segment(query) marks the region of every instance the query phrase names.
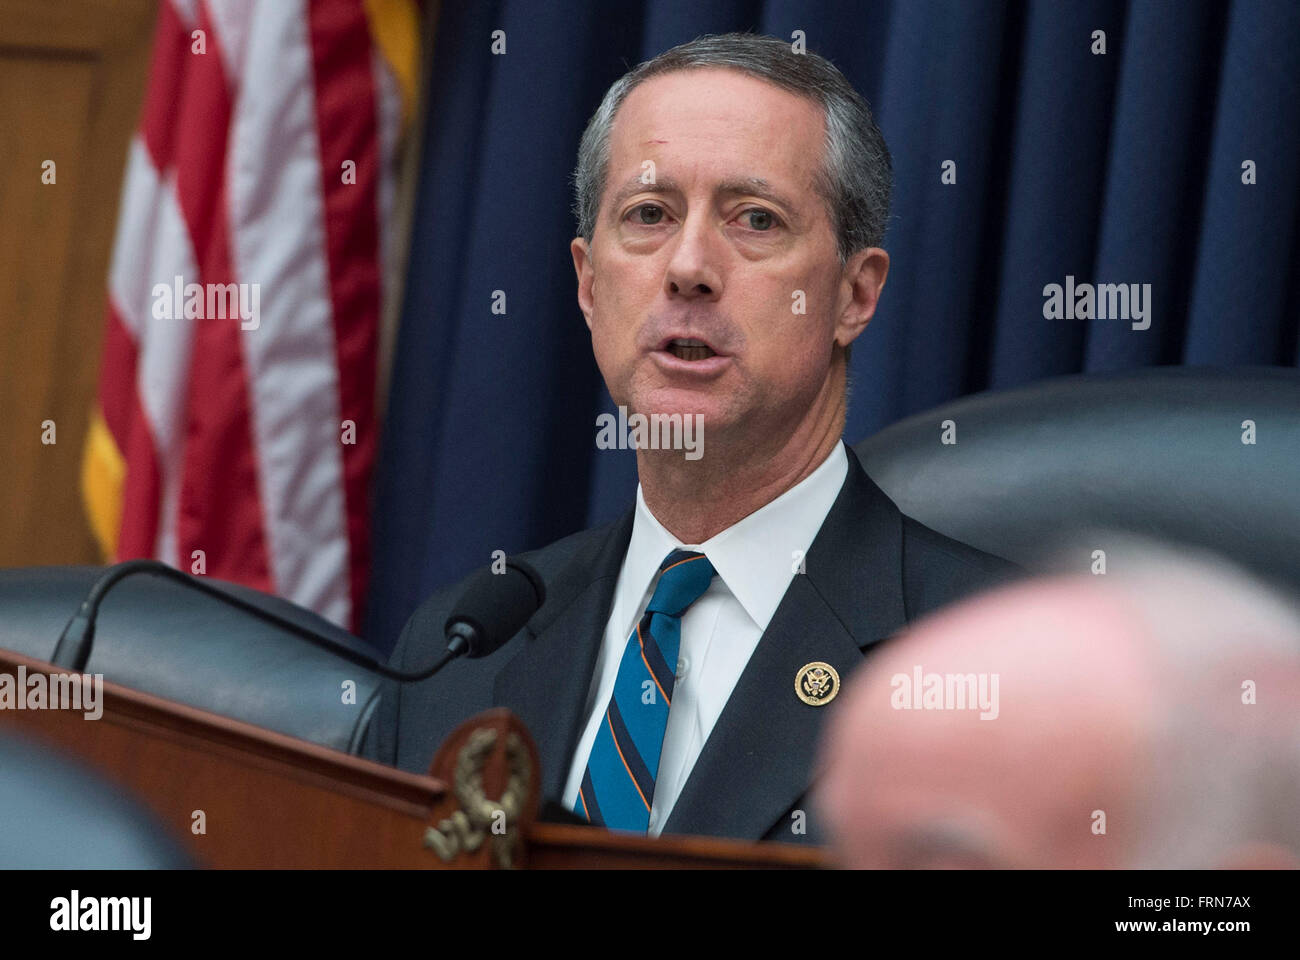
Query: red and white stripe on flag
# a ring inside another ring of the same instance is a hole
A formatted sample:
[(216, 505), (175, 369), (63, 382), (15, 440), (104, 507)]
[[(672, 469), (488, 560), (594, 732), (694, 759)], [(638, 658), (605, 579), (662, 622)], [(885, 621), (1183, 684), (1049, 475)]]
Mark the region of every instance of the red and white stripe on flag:
[(83, 466), (83, 489), (92, 526), (108, 557), (147, 557), (282, 595), (348, 628), (357, 629), (369, 562), (369, 485), (377, 447), (376, 394), (379, 330), (398, 145), (415, 87), (418, 20), (412, 0), (161, 0), (141, 126), (132, 141), (110, 271), (101, 381)]

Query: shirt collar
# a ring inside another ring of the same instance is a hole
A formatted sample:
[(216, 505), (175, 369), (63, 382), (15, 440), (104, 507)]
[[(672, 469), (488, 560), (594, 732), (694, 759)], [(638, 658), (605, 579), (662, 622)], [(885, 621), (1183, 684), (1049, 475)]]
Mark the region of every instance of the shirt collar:
[(759, 629), (765, 630), (838, 494), (848, 473), (848, 461), (844, 445), (840, 442), (812, 473), (784, 493), (700, 545), (684, 545), (662, 526), (649, 509), (638, 484), (633, 529), (620, 578), (619, 601), (641, 602), (665, 556), (675, 548), (705, 553), (721, 579)]

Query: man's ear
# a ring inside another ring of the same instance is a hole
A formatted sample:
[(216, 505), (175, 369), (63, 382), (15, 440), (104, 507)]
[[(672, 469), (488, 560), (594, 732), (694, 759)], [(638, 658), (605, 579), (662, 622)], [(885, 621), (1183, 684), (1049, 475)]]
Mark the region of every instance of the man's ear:
[(573, 238), (570, 248), (578, 283), (577, 298), (589, 329), (592, 325), (594, 282), (594, 266), (587, 242), (581, 236)]
[(835, 342), (843, 347), (847, 347), (863, 332), (874, 314), (888, 273), (890, 259), (886, 251), (876, 246), (858, 251), (851, 256), (843, 270), (835, 329)]

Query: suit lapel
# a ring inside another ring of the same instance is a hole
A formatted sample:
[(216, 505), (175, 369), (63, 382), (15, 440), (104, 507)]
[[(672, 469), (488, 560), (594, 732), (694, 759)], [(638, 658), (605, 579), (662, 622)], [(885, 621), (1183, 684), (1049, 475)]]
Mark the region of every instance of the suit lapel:
[(520, 650), (497, 675), (494, 685), (494, 705), (508, 708), (523, 721), (536, 742), (542, 774), (541, 797), (558, 798), (563, 790), (585, 713), (586, 704), (615, 586), (632, 530), (631, 512), (611, 527), (609, 535), (578, 554), (553, 583), (547, 583), (547, 601), (527, 626), (528, 637)]
[(795, 676), (804, 665), (818, 661), (829, 663), (844, 681), (861, 662), (867, 648), (896, 631), (906, 620), (902, 579), (902, 517), (894, 505), (866, 475), (852, 450), (848, 450), (849, 474), (806, 557), (806, 574), (796, 575), (750, 659), (700, 755), (664, 828), (664, 833), (700, 833), (756, 840), (768, 833), (805, 792), (814, 775), (813, 765), (824, 719), (837, 705), (810, 706), (795, 695)]

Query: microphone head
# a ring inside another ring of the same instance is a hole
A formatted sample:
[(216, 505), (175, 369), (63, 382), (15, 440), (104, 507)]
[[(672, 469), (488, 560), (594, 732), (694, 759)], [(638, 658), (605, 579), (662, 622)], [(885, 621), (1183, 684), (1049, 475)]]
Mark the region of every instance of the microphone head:
[(503, 573), (494, 573), (490, 568), (482, 570), (473, 578), (455, 605), (445, 625), (447, 639), (459, 638), (466, 646), (465, 655), (474, 658), (486, 656), (496, 651), (520, 631), (545, 600), (545, 589), (541, 576), (523, 560), (508, 559)]

